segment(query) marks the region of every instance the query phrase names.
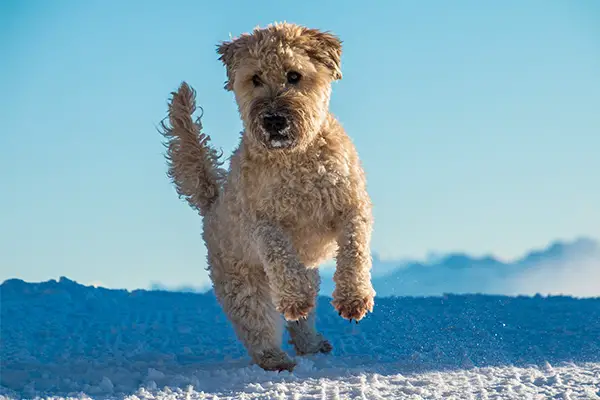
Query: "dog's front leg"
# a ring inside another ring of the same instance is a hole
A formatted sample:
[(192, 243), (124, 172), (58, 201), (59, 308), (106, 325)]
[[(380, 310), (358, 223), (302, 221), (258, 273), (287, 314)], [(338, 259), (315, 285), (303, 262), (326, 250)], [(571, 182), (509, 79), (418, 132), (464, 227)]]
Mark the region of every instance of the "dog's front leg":
[(355, 209), (345, 212), (341, 219), (338, 230), (338, 247), (336, 271), (333, 278), (336, 286), (334, 291), (332, 304), (342, 317), (346, 319), (359, 321), (369, 312), (373, 311), (375, 291), (372, 286), (370, 272), (372, 264), (370, 250), (370, 240), (372, 223), (368, 209)]
[(272, 296), (277, 310), (284, 315), (285, 319), (289, 321), (296, 321), (302, 318), (307, 318), (310, 312), (314, 308), (317, 289), (310, 278), (307, 268), (300, 261), (288, 235), (280, 227), (272, 223), (261, 221), (253, 229), (253, 237), (256, 249), (267, 274), (272, 292)]

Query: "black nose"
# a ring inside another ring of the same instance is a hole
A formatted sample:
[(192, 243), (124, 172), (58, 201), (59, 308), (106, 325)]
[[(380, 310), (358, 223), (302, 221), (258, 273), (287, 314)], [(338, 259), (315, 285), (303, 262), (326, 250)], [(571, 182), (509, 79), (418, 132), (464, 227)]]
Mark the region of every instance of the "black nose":
[(286, 117), (279, 115), (268, 115), (263, 118), (263, 126), (266, 131), (270, 133), (278, 133), (285, 129), (289, 125)]

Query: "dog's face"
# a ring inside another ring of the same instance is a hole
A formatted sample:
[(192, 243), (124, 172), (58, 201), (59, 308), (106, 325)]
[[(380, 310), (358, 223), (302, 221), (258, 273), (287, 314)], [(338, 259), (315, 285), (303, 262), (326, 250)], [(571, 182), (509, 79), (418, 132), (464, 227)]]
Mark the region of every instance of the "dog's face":
[(329, 33), (285, 23), (271, 25), (263, 29), (256, 29), (250, 34), (245, 34), (229, 42), (225, 42), (218, 47), (220, 58), (226, 67), (228, 79), (225, 88), (234, 92), (243, 123), (246, 136), (251, 143), (259, 148), (271, 151), (288, 151), (306, 146), (315, 136), (327, 116), (331, 89), (331, 81), (341, 79), (340, 61), (341, 53), (341, 41)]

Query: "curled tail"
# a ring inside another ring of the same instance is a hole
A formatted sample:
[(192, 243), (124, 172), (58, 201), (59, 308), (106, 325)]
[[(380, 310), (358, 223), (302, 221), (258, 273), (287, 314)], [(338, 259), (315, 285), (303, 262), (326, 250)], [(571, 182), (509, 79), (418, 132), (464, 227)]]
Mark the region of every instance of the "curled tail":
[(165, 144), (167, 151), (165, 156), (168, 164), (168, 176), (173, 183), (180, 198), (184, 198), (192, 208), (196, 209), (201, 216), (205, 215), (220, 194), (225, 173), (221, 167), (220, 155), (209, 143), (210, 137), (203, 133), (200, 118), (193, 120), (192, 115), (196, 111), (195, 92), (187, 83), (183, 82), (177, 92), (172, 92), (168, 110), (168, 116), (170, 127), (166, 125), (164, 119), (161, 123), (162, 135), (168, 140)]

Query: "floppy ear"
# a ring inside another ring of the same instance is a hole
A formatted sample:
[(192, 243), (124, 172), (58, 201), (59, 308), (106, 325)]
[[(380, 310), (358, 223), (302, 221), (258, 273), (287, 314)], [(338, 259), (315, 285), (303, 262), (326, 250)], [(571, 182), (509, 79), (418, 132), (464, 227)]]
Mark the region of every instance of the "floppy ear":
[(306, 29), (304, 33), (309, 40), (309, 42), (306, 50), (309, 56), (329, 68), (331, 72), (333, 80), (337, 80), (342, 79), (341, 64), (342, 46), (342, 42), (338, 37), (327, 31), (323, 32), (316, 29)]
[(241, 57), (240, 52), (247, 52), (247, 48), (251, 37), (249, 34), (243, 34), (238, 37), (226, 42), (221, 42), (217, 47), (217, 52), (220, 56), (219, 58), (223, 63), (225, 65), (228, 79), (225, 83), (225, 89), (229, 91), (233, 90), (235, 72), (238, 66), (238, 61)]
[(235, 73), (234, 62), (235, 40), (227, 42), (223, 42), (217, 45), (217, 53), (220, 55), (219, 60), (225, 65), (228, 79), (225, 83), (224, 88), (229, 91), (233, 90), (234, 76)]

